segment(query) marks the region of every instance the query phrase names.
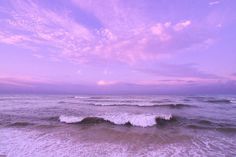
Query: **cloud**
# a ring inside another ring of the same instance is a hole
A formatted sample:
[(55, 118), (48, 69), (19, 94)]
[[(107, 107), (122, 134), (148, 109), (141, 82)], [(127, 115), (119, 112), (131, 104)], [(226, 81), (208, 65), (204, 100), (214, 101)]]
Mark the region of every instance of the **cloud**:
[(232, 80), (236, 80), (236, 73), (232, 73), (230, 77)]
[(147, 66), (144, 68), (137, 69), (143, 72), (153, 74), (151, 75), (163, 76), (178, 80), (178, 78), (181, 78), (186, 80), (190, 80), (209, 79), (219, 79), (220, 77), (216, 75), (205, 72), (198, 69), (195, 64), (170, 64), (164, 63), (160, 64), (151, 66)]
[(160, 80), (160, 82), (170, 82), (170, 84), (160, 83), (162, 84), (154, 84), (128, 83), (106, 84), (94, 86), (75, 84), (57, 84), (37, 83), (25, 85), (25, 84), (21, 85), (13, 84), (5, 84), (0, 81), (0, 93), (44, 93), (55, 94), (59, 93), (64, 94), (236, 94), (236, 81), (228, 81), (202, 82), (201, 84), (197, 83), (191, 83), (191, 86), (185, 83), (181, 83), (186, 81), (179, 80), (176, 85), (172, 80)]
[(170, 22), (161, 23), (157, 23), (157, 24), (151, 27), (151, 32), (159, 37), (160, 41), (167, 41), (171, 39), (173, 37), (171, 36), (176, 36), (176, 34), (172, 31), (177, 31), (175, 32), (181, 31), (185, 29), (190, 26), (191, 22), (190, 20), (185, 20), (185, 21), (174, 24), (174, 25)]
[(77, 70), (76, 73), (77, 74), (81, 75), (80, 74), (82, 73), (81, 70)]
[[(73, 0), (73, 8), (62, 7), (58, 10), (43, 7), (38, 1), (24, 1), (16, 0), (11, 2), (11, 6), (3, 12), (8, 15), (6, 19), (1, 21), (0, 25), (4, 26), (0, 32), (0, 42), (19, 46), (37, 51), (47, 48), (47, 50), (55, 60), (66, 59), (81, 64), (97, 64), (93, 62), (103, 63), (108, 62), (120, 62), (128, 64), (134, 64), (140, 61), (158, 60), (166, 55), (171, 55), (196, 44), (201, 43), (210, 37), (206, 35), (198, 35), (195, 30), (191, 29), (192, 21), (184, 19), (178, 22), (166, 21), (154, 21), (146, 17), (143, 11), (130, 4), (119, 1), (112, 1), (108, 2), (102, 1), (81, 1)], [(75, 16), (78, 11), (84, 15), (90, 14), (94, 18), (89, 18), (85, 24), (81, 17), (75, 18)], [(95, 26), (94, 21), (100, 24)], [(194, 28), (201, 31), (203, 28)], [(88, 24), (90, 21), (91, 25)]]
[(49, 84), (54, 83), (51, 81), (40, 78), (34, 78), (27, 76), (19, 76), (21, 77), (17, 76), (14, 77), (10, 76), (0, 76), (0, 84), (10, 85), (17, 86), (33, 87), (34, 84), (42, 83)]
[(151, 29), (152, 33), (158, 36), (160, 40), (161, 41), (166, 41), (170, 40), (171, 36), (165, 32), (165, 28), (169, 26), (168, 25), (164, 25), (159, 23), (157, 24), (156, 25), (151, 27)]
[(113, 85), (117, 83), (116, 81), (109, 81), (101, 80), (97, 82), (98, 87), (99, 86), (102, 86)]
[(33, 56), (39, 59), (41, 59), (45, 57), (39, 54), (33, 54)]
[(175, 25), (174, 28), (175, 31), (180, 31), (190, 26), (191, 22), (190, 20), (185, 20), (187, 21), (180, 22)]
[(208, 3), (210, 6), (219, 4), (221, 2), (219, 1), (213, 1)]
[(27, 37), (23, 35), (16, 35), (9, 33), (4, 32), (0, 32), (0, 41), (1, 43), (10, 44), (16, 45), (28, 40), (29, 40), (28, 37)]

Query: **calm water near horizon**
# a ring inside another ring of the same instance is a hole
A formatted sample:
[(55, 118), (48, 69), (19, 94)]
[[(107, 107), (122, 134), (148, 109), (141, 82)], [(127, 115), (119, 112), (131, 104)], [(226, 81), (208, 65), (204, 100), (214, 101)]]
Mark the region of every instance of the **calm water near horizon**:
[(114, 96), (92, 95), (83, 96), (75, 95), (0, 95), (0, 156), (13, 157), (40, 157), (44, 156), (51, 157), (74, 157), (81, 156), (85, 157), (104, 156), (116, 156), (120, 157), (133, 156), (197, 156), (225, 156), (230, 157), (236, 156), (236, 95), (227, 95), (175, 96), (171, 95), (159, 96)]

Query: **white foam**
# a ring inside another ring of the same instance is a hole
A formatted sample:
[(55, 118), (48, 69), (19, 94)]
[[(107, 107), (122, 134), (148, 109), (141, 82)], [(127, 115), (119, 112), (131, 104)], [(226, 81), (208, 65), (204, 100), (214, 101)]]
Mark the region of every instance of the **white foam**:
[[(156, 143), (146, 143), (146, 145), (142, 145), (145, 141), (134, 143), (132, 141), (124, 143), (108, 142), (104, 141), (104, 142), (91, 141), (83, 140), (85, 138), (77, 138), (84, 136), (84, 133), (75, 135), (68, 133), (64, 133), (67, 131), (59, 129), (47, 131), (43, 133), (41, 132), (43, 131), (29, 130), (26, 131), (21, 129), (6, 128), (2, 129), (1, 127), (0, 132), (0, 156), (15, 157), (66, 157), (64, 156), (77, 157), (79, 156), (84, 157), (97, 157), (101, 156), (108, 157), (120, 157), (135, 156), (139, 157), (148, 156), (153, 157), (186, 156), (234, 156), (235, 152), (235, 138), (230, 137), (226, 136), (217, 136), (206, 134), (195, 134), (194, 138), (190, 140), (180, 140), (180, 138), (178, 142), (164, 142), (160, 141)], [(176, 134), (167, 138), (170, 139), (176, 136)], [(141, 143), (142, 147), (138, 147)], [(141, 149), (133, 149), (137, 147)], [(178, 134), (177, 132), (177, 136), (182, 137)], [(88, 131), (87, 129), (81, 131)], [(155, 142), (155, 135), (153, 138)]]
[(171, 116), (172, 115), (158, 115), (160, 116), (152, 115), (147, 115), (141, 114), (137, 115), (123, 114), (117, 115), (106, 115), (101, 117), (105, 119), (106, 120), (108, 120), (114, 123), (119, 125), (121, 124), (125, 124), (129, 122), (130, 123), (134, 126), (146, 127), (155, 125), (156, 123), (156, 117), (158, 117), (162, 118), (166, 120), (170, 120)]
[(141, 107), (145, 107), (149, 106), (147, 107), (156, 106), (152, 103), (148, 102), (140, 102), (142, 101), (138, 102), (134, 102), (136, 103), (130, 102), (124, 102), (120, 101), (122, 102), (116, 101), (118, 102), (114, 101), (116, 102), (96, 102), (96, 100), (93, 101), (89, 104), (91, 104), (95, 106), (128, 106)]
[(71, 123), (76, 123), (81, 121), (86, 117), (79, 117), (71, 116), (67, 116), (61, 115), (59, 118), (60, 122)]
[(92, 117), (103, 118), (103, 119), (111, 122), (118, 125), (123, 125), (127, 123), (129, 123), (133, 125), (133, 126), (144, 127), (148, 127), (156, 125), (156, 118), (160, 118), (165, 120), (169, 120), (173, 117), (172, 116), (171, 114), (151, 115), (139, 114), (131, 114), (123, 113), (121, 114), (113, 114), (93, 116), (76, 117), (74, 116), (65, 116), (63, 115), (59, 117), (59, 119), (61, 122), (68, 123), (76, 123), (80, 122), (87, 117)]
[(90, 97), (86, 96), (75, 96), (72, 98), (77, 99), (86, 99)]
[(129, 152), (125, 146), (117, 144), (105, 143), (101, 143), (87, 142), (80, 139), (78, 140), (73, 139), (70, 134), (65, 134), (65, 132), (60, 130), (46, 133), (42, 136), (42, 132), (31, 130), (25, 131), (21, 130), (9, 129), (0, 129), (0, 156), (13, 157), (63, 157), (67, 156), (74, 157), (97, 157), (102, 156), (121, 157), (128, 156)]

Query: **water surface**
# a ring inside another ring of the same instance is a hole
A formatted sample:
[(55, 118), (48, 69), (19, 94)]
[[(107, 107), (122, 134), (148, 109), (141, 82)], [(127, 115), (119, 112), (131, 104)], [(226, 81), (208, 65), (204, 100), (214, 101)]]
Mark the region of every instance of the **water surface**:
[(46, 156), (50, 157), (99, 156), (236, 156), (236, 96), (231, 95), (199, 96), (175, 96), (171, 95), (159, 96), (104, 96), (88, 95), (84, 96), (74, 95), (0, 95), (0, 155), (4, 155), (8, 157), (29, 157), (33, 156), (37, 157)]

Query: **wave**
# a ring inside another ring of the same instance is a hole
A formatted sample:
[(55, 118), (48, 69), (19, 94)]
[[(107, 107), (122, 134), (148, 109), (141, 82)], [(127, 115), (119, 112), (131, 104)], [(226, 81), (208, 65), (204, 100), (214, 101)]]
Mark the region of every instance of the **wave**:
[(16, 122), (9, 124), (6, 126), (15, 127), (23, 127), (35, 125), (35, 124), (28, 122)]
[(90, 102), (94, 103), (92, 102), (99, 103), (97, 102), (102, 103), (139, 103), (143, 101), (135, 100), (120, 100), (112, 99), (114, 100), (110, 99), (100, 99), (96, 100), (90, 99), (86, 99), (82, 101), (86, 102)]
[(232, 103), (232, 101), (228, 99), (224, 98), (209, 97), (199, 96), (195, 96), (197, 97), (189, 97), (187, 98), (194, 99), (204, 102), (213, 103)]
[(57, 116), (45, 117), (37, 119), (29, 119), (30, 121), (19, 120), (9, 121), (1, 121), (1, 126), (12, 127), (47, 127), (52, 127), (60, 125), (59, 122), (70, 124), (100, 124), (121, 125), (141, 127), (150, 127), (154, 126), (161, 127), (165, 126), (166, 127), (179, 127), (184, 128), (199, 129), (216, 130), (226, 132), (232, 132), (236, 133), (236, 125), (234, 122), (222, 121), (218, 121), (213, 119), (201, 118), (192, 118), (188, 117), (169, 114), (149, 115), (151, 114), (138, 114), (118, 113), (113, 114), (109, 114), (89, 116), (69, 116), (65, 115)]
[(201, 119), (189, 119), (185, 121), (184, 122), (187, 128), (196, 129), (211, 130), (215, 130), (223, 132), (232, 132), (236, 133), (236, 125), (225, 122), (218, 122), (209, 120)]
[(154, 105), (157, 107), (166, 107), (178, 109), (186, 108), (187, 106), (187, 108), (192, 107), (196, 107), (196, 106), (185, 104), (164, 104), (160, 105)]
[(165, 115), (166, 114), (160, 115), (147, 115), (141, 114), (137, 115), (123, 114), (119, 114), (115, 115), (111, 115), (93, 116), (69, 116), (61, 115), (59, 118), (60, 122), (62, 122), (70, 124), (77, 123), (81, 124), (96, 123), (109, 123), (119, 125), (128, 125), (142, 127), (148, 127), (156, 125), (163, 125), (165, 122), (173, 120), (173, 118), (171, 114)]
[(232, 133), (230, 132), (235, 133), (236, 133), (236, 127), (234, 126), (223, 127), (221, 126), (207, 126), (195, 124), (190, 124), (186, 126), (189, 128), (194, 129), (209, 130), (213, 130), (211, 129), (216, 130), (221, 132), (225, 132)]
[(38, 128), (47, 128), (45, 129), (52, 128), (59, 126), (55, 124), (46, 124), (34, 122), (27, 122), (17, 121), (19, 122), (14, 122), (6, 124), (2, 124), (3, 127), (7, 127), (20, 128), (26, 128), (28, 127), (33, 128), (31, 127)]
[(149, 102), (151, 103), (170, 103), (174, 101), (168, 99), (164, 99), (162, 100), (153, 100)]
[(214, 99), (210, 100), (205, 100), (205, 102), (214, 103), (229, 103), (227, 104), (232, 103), (231, 100), (225, 99), (224, 99)]
[(82, 98), (95, 99), (95, 100), (98, 99), (114, 99), (112, 97), (104, 96), (86, 96), (88, 97), (80, 96), (76, 96), (73, 98)]
[(149, 105), (145, 104), (147, 105), (131, 104), (124, 104), (126, 103), (122, 104), (124, 103), (116, 104), (102, 104), (90, 103), (87, 105), (100, 106), (115, 106), (122, 107), (120, 106), (125, 107), (143, 107), (147, 108), (156, 107), (164, 107), (176, 109), (180, 109), (188, 107), (190, 108), (191, 107), (197, 107), (192, 105), (186, 104), (147, 104)]
[(75, 96), (72, 98), (79, 99), (86, 99), (90, 97), (86, 96)]
[(57, 121), (58, 120), (58, 116), (53, 116), (49, 117), (45, 117), (39, 119), (41, 120), (52, 121)]
[(0, 101), (6, 101), (11, 99), (1, 98), (0, 97)]
[(66, 98), (77, 99), (87, 99), (91, 97), (86, 96), (69, 96)]
[(60, 101), (57, 103), (62, 104), (68, 103), (65, 101)]

